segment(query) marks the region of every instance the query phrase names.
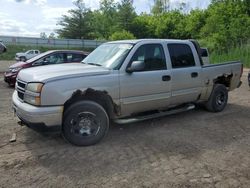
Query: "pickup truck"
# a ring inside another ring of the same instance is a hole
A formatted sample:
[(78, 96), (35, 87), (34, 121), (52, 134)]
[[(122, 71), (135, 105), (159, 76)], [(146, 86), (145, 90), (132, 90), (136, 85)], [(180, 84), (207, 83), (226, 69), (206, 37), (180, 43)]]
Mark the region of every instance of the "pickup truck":
[(25, 52), (22, 52), (16, 53), (15, 57), (16, 61), (20, 61), (25, 62), (25, 61), (34, 57), (40, 54), (40, 51), (38, 50), (29, 50)]
[(16, 88), (12, 98), (14, 111), (21, 121), (20, 123), (31, 126), (44, 125), (48, 127), (60, 124), (63, 137), (74, 145), (85, 146), (96, 144), (106, 135), (111, 121), (118, 123), (129, 123), (194, 109), (196, 103), (203, 103), (209, 112), (221, 112), (225, 107), (228, 100), (228, 92), (240, 86), (243, 67), (241, 62), (232, 62), (210, 65), (203, 65), (199, 44), (193, 40), (144, 39), (108, 42), (103, 44), (96, 49), (79, 64), (61, 64), (21, 70), (17, 78)]

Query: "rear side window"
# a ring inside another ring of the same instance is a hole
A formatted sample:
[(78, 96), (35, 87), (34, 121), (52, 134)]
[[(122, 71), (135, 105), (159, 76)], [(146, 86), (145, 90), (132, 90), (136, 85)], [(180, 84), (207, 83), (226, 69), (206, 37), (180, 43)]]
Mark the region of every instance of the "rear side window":
[(72, 57), (72, 62), (80, 62), (84, 59), (84, 55), (82, 54), (73, 54)]
[(189, 45), (183, 44), (168, 44), (168, 47), (170, 55), (172, 66), (172, 68), (181, 68), (195, 66), (195, 63), (193, 54), (191, 49)]

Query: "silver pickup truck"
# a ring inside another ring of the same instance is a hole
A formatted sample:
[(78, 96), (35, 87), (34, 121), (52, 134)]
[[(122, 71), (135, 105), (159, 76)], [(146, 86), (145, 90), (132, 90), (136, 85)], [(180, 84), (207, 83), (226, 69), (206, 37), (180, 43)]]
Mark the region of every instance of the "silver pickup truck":
[(35, 126), (41, 124), (47, 126), (61, 125), (61, 129), (65, 138), (73, 144), (83, 146), (95, 144), (103, 138), (107, 132), (111, 121), (118, 123), (129, 123), (193, 109), (195, 104), (203, 103), (210, 112), (220, 112), (225, 108), (228, 98), (228, 92), (240, 86), (243, 67), (240, 62), (233, 62), (211, 65), (203, 65), (199, 45), (196, 41), (188, 40), (144, 39), (109, 42), (101, 45), (79, 64), (68, 64), (54, 65), (27, 69), (23, 70), (18, 74), (16, 88), (12, 98), (14, 111), (23, 124)]

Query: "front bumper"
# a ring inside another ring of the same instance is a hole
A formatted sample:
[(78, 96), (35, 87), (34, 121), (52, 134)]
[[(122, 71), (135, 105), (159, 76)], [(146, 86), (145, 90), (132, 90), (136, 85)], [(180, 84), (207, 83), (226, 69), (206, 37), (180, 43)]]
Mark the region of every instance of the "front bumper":
[(22, 102), (18, 99), (17, 92), (16, 90), (13, 94), (12, 99), (13, 108), (15, 113), (21, 121), (22, 121), (26, 124), (30, 125), (39, 124), (43, 124), (49, 127), (54, 126), (61, 125), (62, 123), (63, 106), (43, 107), (38, 107)]

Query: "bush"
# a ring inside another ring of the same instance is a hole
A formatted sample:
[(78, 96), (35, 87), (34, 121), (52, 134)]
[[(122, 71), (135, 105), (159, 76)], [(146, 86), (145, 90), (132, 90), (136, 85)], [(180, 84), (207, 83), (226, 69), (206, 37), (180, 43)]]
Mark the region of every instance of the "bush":
[(109, 40), (120, 40), (131, 39), (135, 39), (135, 36), (131, 33), (129, 31), (123, 30), (124, 31), (119, 31), (112, 34), (109, 38)]

